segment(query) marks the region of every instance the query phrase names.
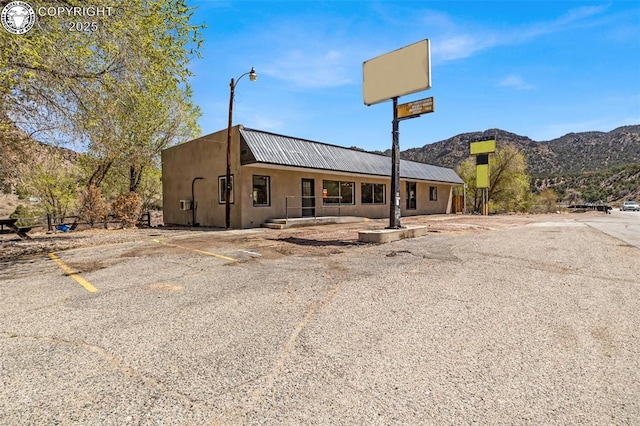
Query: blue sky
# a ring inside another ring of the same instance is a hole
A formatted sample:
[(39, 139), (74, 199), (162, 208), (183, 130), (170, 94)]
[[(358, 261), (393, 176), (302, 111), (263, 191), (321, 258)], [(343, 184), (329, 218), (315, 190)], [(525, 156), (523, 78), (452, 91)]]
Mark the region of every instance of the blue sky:
[(280, 1), (189, 1), (196, 8), (193, 23), (206, 23), (202, 59), (192, 60), (194, 100), (204, 112), (199, 124), (204, 135), (227, 127), (230, 78), (240, 76), (254, 66), (259, 77), (256, 83), (245, 77), (236, 86), (233, 124), (344, 146), (357, 146), (371, 151), (391, 148), (391, 101), (365, 107), (362, 97), (362, 62), (424, 39), (430, 39), (432, 89), (399, 98), (401, 103), (434, 96), (436, 112), (400, 122), (400, 146), (402, 150), (443, 140), (461, 133), (498, 128), (545, 142), (570, 132), (609, 131), (622, 125), (640, 124), (640, 1), (587, 2), (575, 1)]

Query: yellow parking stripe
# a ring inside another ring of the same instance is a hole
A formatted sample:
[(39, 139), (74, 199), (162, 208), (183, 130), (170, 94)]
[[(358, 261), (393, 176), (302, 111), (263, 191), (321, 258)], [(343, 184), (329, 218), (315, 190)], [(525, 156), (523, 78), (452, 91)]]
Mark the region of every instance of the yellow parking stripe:
[(154, 239), (151, 241), (167, 246), (179, 248), (214, 257), (226, 260), (233, 262), (237, 262), (240, 260), (229, 257), (210, 252), (205, 251), (191, 248), (174, 244), (166, 243), (156, 239)]
[(97, 292), (98, 290), (87, 281), (76, 273), (59, 258), (53, 253), (49, 253), (50, 258), (56, 262), (65, 272), (75, 280), (89, 292)]

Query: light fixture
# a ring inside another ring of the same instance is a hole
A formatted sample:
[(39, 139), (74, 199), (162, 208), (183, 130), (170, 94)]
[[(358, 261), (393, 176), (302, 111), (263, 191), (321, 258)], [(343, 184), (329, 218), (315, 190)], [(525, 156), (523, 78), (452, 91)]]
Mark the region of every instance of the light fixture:
[(229, 111), (227, 135), (226, 175), (225, 180), (225, 228), (230, 229), (230, 202), (232, 186), (231, 171), (231, 136), (234, 93), (237, 82), (246, 75), (249, 75), (250, 81), (257, 81), (257, 74), (253, 66), (250, 71), (243, 74), (236, 80), (232, 78), (230, 82), (230, 92)]

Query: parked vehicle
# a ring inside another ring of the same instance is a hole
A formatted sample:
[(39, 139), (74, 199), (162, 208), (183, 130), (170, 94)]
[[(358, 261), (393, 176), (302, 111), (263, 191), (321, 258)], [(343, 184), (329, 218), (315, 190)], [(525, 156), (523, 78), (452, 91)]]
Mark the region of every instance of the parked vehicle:
[(640, 206), (637, 202), (633, 201), (627, 201), (623, 202), (620, 208), (621, 211), (640, 211)]

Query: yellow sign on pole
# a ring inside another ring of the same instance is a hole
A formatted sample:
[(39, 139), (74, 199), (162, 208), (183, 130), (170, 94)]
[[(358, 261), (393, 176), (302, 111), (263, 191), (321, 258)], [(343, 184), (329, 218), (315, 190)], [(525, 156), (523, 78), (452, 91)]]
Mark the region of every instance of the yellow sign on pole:
[(432, 97), (431, 97), (403, 104), (398, 105), (397, 109), (397, 113), (398, 119), (409, 118), (416, 117), (422, 114), (434, 112), (434, 98)]
[(481, 164), (476, 166), (477, 175), (476, 178), (476, 188), (489, 188), (489, 164)]
[(482, 214), (487, 216), (489, 211), (488, 206), (488, 189), (490, 185), (490, 179), (489, 154), (496, 152), (496, 138), (485, 140), (470, 142), (470, 155), (476, 155), (476, 188), (481, 189), (482, 199)]
[(471, 155), (491, 153), (495, 152), (496, 148), (496, 140), (486, 140), (484, 141), (470, 142), (470, 153)]

